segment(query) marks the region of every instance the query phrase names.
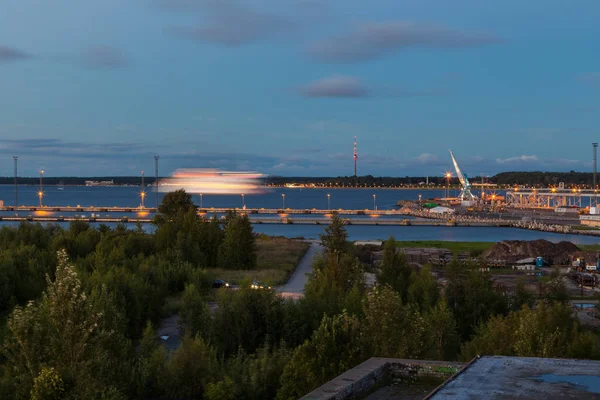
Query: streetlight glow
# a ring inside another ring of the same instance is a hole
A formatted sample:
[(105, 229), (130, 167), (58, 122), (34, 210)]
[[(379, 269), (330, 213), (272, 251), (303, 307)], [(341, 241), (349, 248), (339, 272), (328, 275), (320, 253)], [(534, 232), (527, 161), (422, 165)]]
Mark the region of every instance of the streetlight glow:
[(330, 195), (328, 192), (327, 196), (328, 202), (328, 210), (330, 210)]
[(44, 172), (45, 171), (41, 170), (39, 171), (40, 175), (40, 186), (38, 194), (39, 200), (39, 206), (42, 207), (43, 205), (42, 201), (43, 195), (43, 186), (42, 179)]
[(285, 210), (285, 195), (286, 194), (282, 193), (282, 209)]

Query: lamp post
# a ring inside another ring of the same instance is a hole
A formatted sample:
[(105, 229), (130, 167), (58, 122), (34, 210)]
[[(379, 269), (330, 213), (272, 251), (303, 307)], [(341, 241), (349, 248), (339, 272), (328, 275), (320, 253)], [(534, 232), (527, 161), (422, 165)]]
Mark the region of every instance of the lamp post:
[(40, 183), (38, 195), (39, 199), (39, 206), (42, 207), (43, 189), (43, 185), (42, 180), (44, 172), (45, 171), (41, 170), (39, 171), (40, 175)]
[(373, 205), (374, 203), (373, 210), (375, 211), (377, 210), (376, 201), (376, 194), (373, 194)]
[(203, 194), (199, 194), (200, 198), (200, 208), (203, 209)]
[(285, 210), (285, 194), (282, 193), (282, 209)]
[(242, 209), (245, 209), (245, 194), (242, 193), (241, 195), (242, 199)]
[(449, 172), (447, 172), (446, 175), (446, 198), (449, 198), (449, 182), (451, 177), (451, 173)]
[(327, 196), (328, 204), (328, 210), (330, 210), (330, 195), (328, 192)]
[(141, 208), (144, 208), (145, 206), (145, 195), (146, 197), (144, 182), (144, 172), (142, 169), (141, 174), (141, 189), (140, 193), (141, 201)]

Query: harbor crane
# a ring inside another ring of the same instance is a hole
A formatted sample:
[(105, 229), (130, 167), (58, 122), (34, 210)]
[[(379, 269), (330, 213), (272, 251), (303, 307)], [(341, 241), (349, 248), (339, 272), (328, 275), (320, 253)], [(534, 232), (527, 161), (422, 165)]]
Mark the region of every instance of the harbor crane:
[(467, 175), (462, 173), (456, 160), (453, 154), (452, 150), (449, 150), (457, 175), (461, 185), (461, 190), (459, 196), (460, 200), (464, 202), (466, 201), (471, 202), (476, 200), (475, 194), (474, 196), (471, 191), (471, 186), (468, 180)]

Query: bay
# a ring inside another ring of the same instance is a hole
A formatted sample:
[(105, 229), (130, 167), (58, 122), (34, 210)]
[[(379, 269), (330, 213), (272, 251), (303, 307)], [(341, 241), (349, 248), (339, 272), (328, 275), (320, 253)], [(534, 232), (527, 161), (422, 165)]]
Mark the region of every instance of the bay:
[[(281, 208), (285, 200), (285, 208), (300, 209), (327, 209), (327, 194), (330, 194), (330, 209), (373, 209), (373, 194), (377, 208), (381, 210), (393, 209), (399, 200), (418, 200), (420, 194), (423, 200), (444, 196), (444, 190), (362, 188), (358, 189), (342, 188), (275, 188), (258, 195), (245, 195), (243, 199), (241, 195), (203, 195), (201, 200), (198, 194), (193, 195), (194, 202), (199, 206), (201, 202), (204, 208), (236, 207), (241, 208), (243, 203), (248, 208)], [(400, 240), (484, 241), (495, 242), (502, 240), (526, 240), (545, 239), (555, 242), (567, 240), (577, 244), (597, 244), (600, 238), (582, 235), (569, 235), (532, 231), (513, 228), (478, 227), (414, 226), (351, 226), (347, 227), (350, 240), (376, 240), (385, 239), (391, 235)], [(102, 187), (66, 186), (62, 191), (55, 186), (46, 186), (44, 190), (43, 204), (49, 206), (139, 207), (140, 203), (140, 187)], [(303, 225), (293, 224), (287, 225), (255, 224), (255, 231), (271, 235), (315, 239), (325, 228), (321, 225)], [(38, 204), (38, 187), (21, 185), (19, 189), (19, 205), (34, 206)], [(13, 185), (0, 185), (0, 198), (6, 206), (13, 205), (14, 189)], [(147, 188), (146, 206), (153, 207), (156, 201), (155, 194), (151, 188)], [(146, 231), (152, 231), (153, 226), (145, 226)], [(158, 201), (162, 199), (163, 194), (159, 192)], [(451, 191), (451, 195), (456, 195), (456, 191)], [(2, 224), (16, 225), (7, 222)]]

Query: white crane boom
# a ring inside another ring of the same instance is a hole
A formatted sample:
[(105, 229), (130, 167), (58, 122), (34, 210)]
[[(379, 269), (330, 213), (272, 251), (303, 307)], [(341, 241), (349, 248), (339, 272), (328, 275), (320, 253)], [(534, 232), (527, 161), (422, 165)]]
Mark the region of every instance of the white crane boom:
[(468, 183), (464, 177), (461, 171), (453, 154), (452, 150), (449, 150), (451, 156), (457, 175), (460, 182), (463, 187), (468, 185)]
[(470, 184), (466, 175), (463, 175), (453, 154), (452, 150), (449, 150), (457, 175), (462, 187), (459, 197), (460, 197), (461, 201), (475, 201), (475, 196), (471, 193), (470, 188)]

